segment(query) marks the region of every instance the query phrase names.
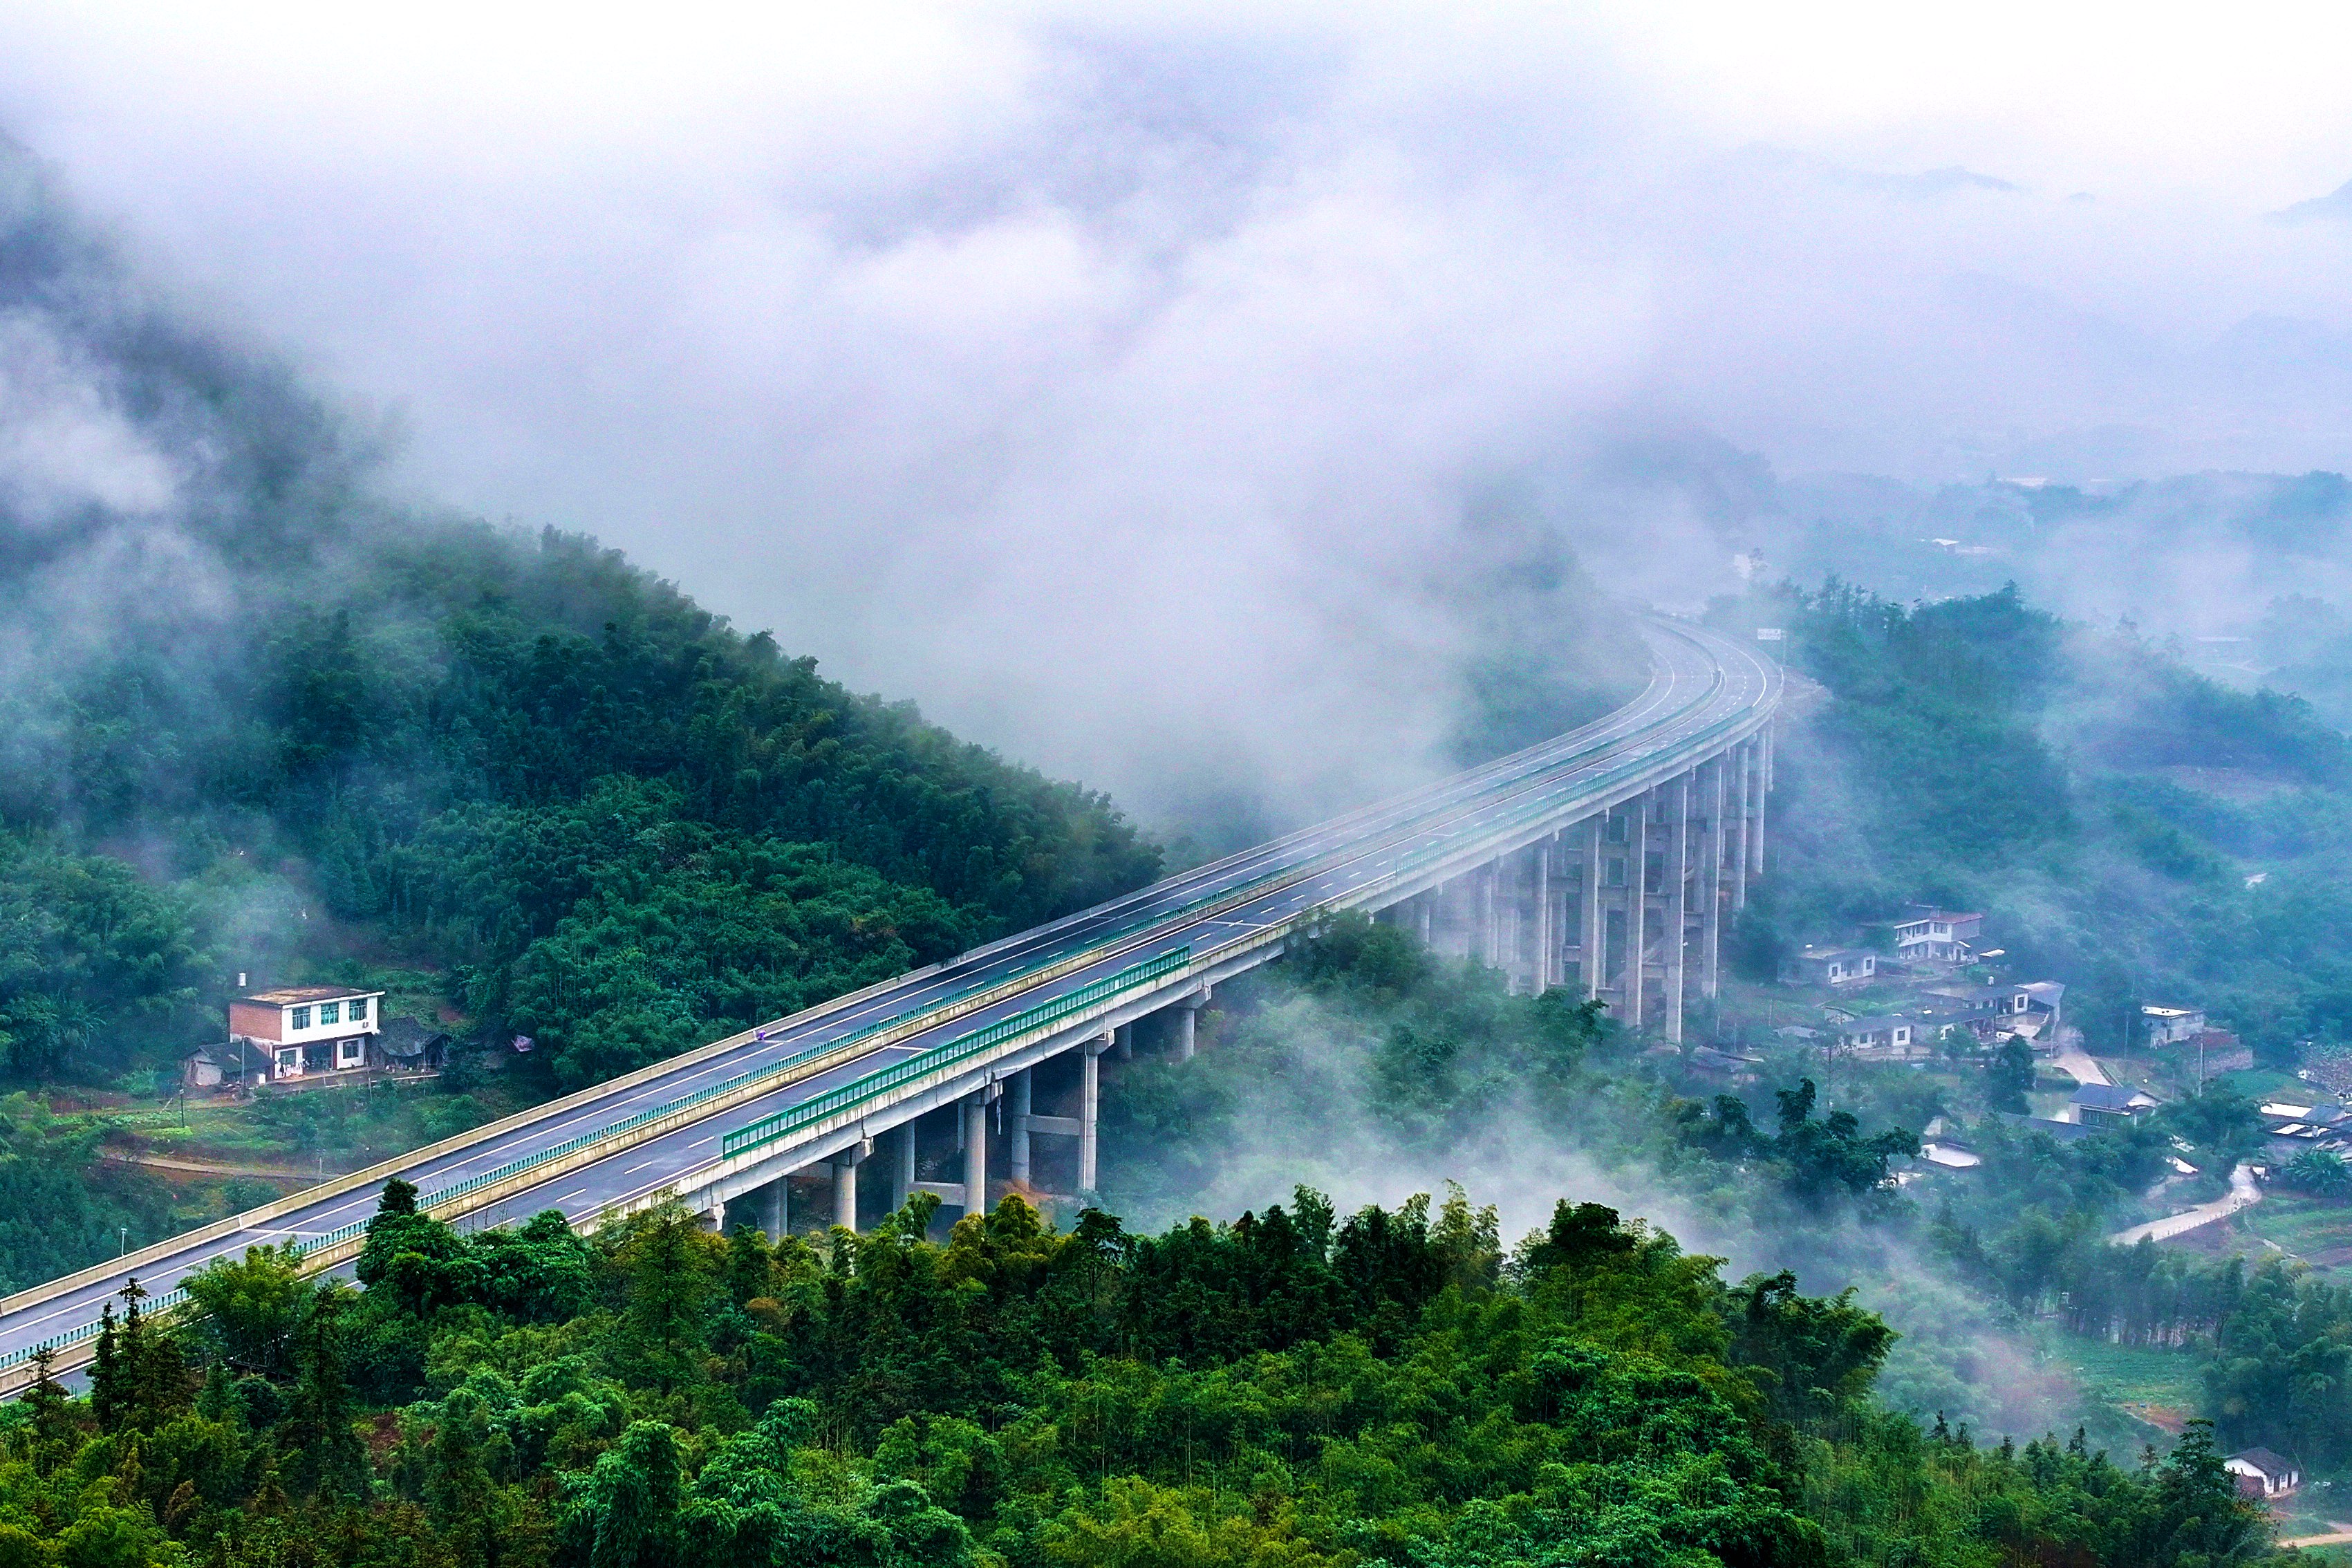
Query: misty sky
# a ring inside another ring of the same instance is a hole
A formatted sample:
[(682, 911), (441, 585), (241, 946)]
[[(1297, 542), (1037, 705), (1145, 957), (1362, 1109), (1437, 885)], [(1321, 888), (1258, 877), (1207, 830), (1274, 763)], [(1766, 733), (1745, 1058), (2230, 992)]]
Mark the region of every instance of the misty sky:
[(1612, 584), (1687, 599), (1717, 585), (1727, 559), (1679, 490), (1621, 483), (1628, 443), (1662, 467), (1717, 437), (1790, 474), (1851, 468), (1926, 482), (1995, 473), (2094, 479), (2217, 468), (2352, 468), (2352, 98), (2340, 84), (2352, 17), (2064, 7), (974, 5), (702, 7), (151, 6), (0, 5), (0, 125), (47, 160), (156, 276), (241, 333), (281, 346), (404, 437), (397, 483), (491, 515), (591, 530), (862, 688), (884, 689), (1038, 763), (1165, 808), (1243, 775), (1310, 810), (1413, 775), (1445, 727), (1452, 628), (1429, 601), (1470, 494), (1532, 472), (1584, 558)]

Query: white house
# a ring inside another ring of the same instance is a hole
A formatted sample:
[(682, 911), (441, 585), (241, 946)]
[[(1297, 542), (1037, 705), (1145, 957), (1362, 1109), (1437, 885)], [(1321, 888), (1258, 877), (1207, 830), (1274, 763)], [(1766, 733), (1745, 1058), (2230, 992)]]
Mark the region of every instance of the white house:
[(265, 991), (230, 1003), (229, 1032), (232, 1041), (242, 1041), (268, 1055), (270, 1078), (282, 1080), (320, 1073), (358, 1070), (367, 1064), (369, 1040), (380, 1031), (383, 992), (340, 986), (302, 986)]
[(2207, 1029), (2207, 1017), (2202, 1010), (2145, 1005), (2140, 1008), (2145, 1042), (2152, 1047), (2189, 1039)]
[(1810, 946), (1782, 960), (1780, 977), (1783, 984), (1844, 985), (1870, 979), (1876, 975), (1877, 955), (1868, 950), (1851, 948), (1819, 948)]
[(1842, 1048), (1859, 1053), (1901, 1056), (1910, 1055), (1920, 1037), (1917, 1021), (1906, 1015), (1884, 1015), (1854, 1017), (1837, 1025), (1839, 1044)]
[(2249, 1499), (2272, 1499), (2291, 1493), (2300, 1486), (2303, 1477), (2298, 1465), (2265, 1448), (2253, 1447), (2229, 1456), (2223, 1460), (2224, 1468), (2236, 1479), (2240, 1494)]
[(1914, 905), (1892, 926), (1898, 957), (1906, 963), (1964, 963), (1973, 957), (1973, 944), (1980, 930), (1983, 916), (1979, 912), (1948, 911), (1929, 906)]

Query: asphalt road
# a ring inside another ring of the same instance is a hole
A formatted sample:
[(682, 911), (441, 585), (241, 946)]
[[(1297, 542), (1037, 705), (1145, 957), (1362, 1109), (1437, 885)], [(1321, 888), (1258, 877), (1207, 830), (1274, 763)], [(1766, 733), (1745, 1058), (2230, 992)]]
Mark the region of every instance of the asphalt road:
[[(1499, 762), (1163, 881), (1113, 901), (908, 975), (841, 1011), (780, 1020), (727, 1049), (572, 1109), (546, 1114), (401, 1172), (428, 1194), (746, 1071), (1088, 952), (1118, 938), (1116, 952), (985, 1008), (625, 1150), (468, 1215), (467, 1226), (514, 1220), (552, 1206), (577, 1223), (718, 1160), (725, 1133), (856, 1078), (1134, 963), (1189, 944), (1196, 958), (1252, 930), (1319, 905), (1345, 904), (1349, 892), (1389, 873), (1403, 857), (1477, 840), (1533, 803), (1569, 801), (1633, 761), (1692, 745), (1693, 737), (1770, 699), (1778, 675), (1753, 647), (1675, 623), (1645, 627), (1654, 656), (1654, 679), (1637, 700), (1591, 725)], [(214, 1260), (256, 1244), (318, 1237), (373, 1212), (376, 1190), (334, 1194), (277, 1219), (133, 1262), (142, 1285), (160, 1295)], [(112, 1274), (53, 1291), (21, 1291), (0, 1319), (0, 1365), (30, 1346), (90, 1321), (123, 1279)], [(1307, 871), (1255, 899), (1210, 914), (1198, 908), (1275, 873)]]

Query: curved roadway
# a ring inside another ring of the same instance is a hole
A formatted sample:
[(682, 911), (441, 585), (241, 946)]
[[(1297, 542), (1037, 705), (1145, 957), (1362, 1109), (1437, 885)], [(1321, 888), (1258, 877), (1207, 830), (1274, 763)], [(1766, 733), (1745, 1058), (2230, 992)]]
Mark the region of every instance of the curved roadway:
[[(1590, 725), (1475, 770), (1161, 881), (1125, 897), (908, 974), (848, 1002), (814, 1009), (685, 1057), (579, 1104), (558, 1101), (398, 1171), (429, 1194), (753, 1069), (1049, 968), (1062, 971), (1003, 1000), (612, 1154), (609, 1158), (472, 1211), (470, 1223), (498, 1224), (552, 1207), (582, 1225), (612, 1205), (673, 1184), (719, 1160), (726, 1132), (1139, 962), (1190, 945), (1195, 956), (1318, 906), (1347, 906), (1352, 892), (1385, 882), (1404, 861), (1469, 847), (1535, 811), (1548, 814), (1601, 795), (1633, 764), (1667, 763), (1680, 750), (1696, 763), (1762, 723), (1778, 695), (1779, 671), (1750, 647), (1677, 623), (1645, 623), (1654, 672), (1638, 699)], [(131, 1273), (152, 1293), (166, 1292), (213, 1260), (259, 1243), (314, 1238), (364, 1219), (376, 1208), (378, 1185), (302, 1196), (194, 1236), (0, 1301), (0, 1369), (42, 1342), (86, 1325)], [(1234, 902), (1234, 896), (1263, 881), (1264, 893)]]

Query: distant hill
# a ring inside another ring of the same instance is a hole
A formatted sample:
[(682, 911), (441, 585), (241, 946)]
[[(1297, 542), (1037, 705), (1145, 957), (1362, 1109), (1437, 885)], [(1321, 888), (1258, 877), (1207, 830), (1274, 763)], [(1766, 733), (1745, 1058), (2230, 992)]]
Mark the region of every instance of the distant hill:
[(590, 540), (392, 508), (369, 487), (374, 440), (278, 363), (198, 326), (157, 298), (61, 203), (26, 158), (0, 151), (0, 1037), (8, 1077), (108, 1076), (219, 1034), (219, 1004), (240, 970), (257, 981), (395, 963), (435, 970), (482, 1030), (532, 1034), (561, 1083), (586, 1082), (1134, 887), (1156, 874), (1159, 855), (1102, 795), (1010, 763), (927, 722), (909, 706), (854, 694)]

